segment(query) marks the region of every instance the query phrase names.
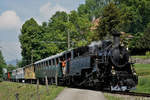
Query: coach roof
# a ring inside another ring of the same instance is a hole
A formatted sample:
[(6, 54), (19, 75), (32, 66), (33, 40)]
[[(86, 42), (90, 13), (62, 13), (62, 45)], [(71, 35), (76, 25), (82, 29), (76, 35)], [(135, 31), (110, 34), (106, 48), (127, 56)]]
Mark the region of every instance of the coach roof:
[(69, 49), (69, 50), (59, 53), (55, 55), (53, 55), (44, 59), (38, 60), (40, 61), (37, 61), (33, 64), (36, 64), (47, 61), (52, 59), (57, 58), (64, 55), (65, 54), (71, 51), (73, 49)]

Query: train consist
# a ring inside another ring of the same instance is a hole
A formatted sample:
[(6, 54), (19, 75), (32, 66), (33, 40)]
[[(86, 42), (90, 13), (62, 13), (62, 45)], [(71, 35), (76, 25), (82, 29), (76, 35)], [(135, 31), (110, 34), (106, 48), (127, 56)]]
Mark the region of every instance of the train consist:
[(19, 68), (10, 72), (6, 73), (6, 79), (13, 81), (24, 82), (35, 82), (38, 78), (42, 84), (45, 80), (45, 75), (48, 79), (49, 84), (51, 84), (56, 83), (57, 85), (78, 86), (90, 87), (99, 89), (103, 90), (116, 91), (130, 91), (131, 89), (135, 89), (135, 88), (138, 83), (138, 78), (134, 69), (133, 64), (134, 63), (129, 62), (129, 54), (125, 47), (121, 46), (120, 41), (120, 33), (116, 32), (113, 35), (113, 41), (111, 41), (105, 40), (98, 44), (90, 45), (73, 49), (68, 50), (64, 52), (49, 57), (38, 61), (32, 64), (26, 66), (22, 68)]

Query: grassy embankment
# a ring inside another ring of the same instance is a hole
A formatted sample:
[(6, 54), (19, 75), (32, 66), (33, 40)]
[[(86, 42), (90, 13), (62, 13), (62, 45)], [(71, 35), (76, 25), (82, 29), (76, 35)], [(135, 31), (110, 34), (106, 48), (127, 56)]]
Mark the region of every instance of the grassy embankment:
[[(15, 94), (18, 93), (19, 93), (19, 100), (55, 100), (53, 99), (57, 97), (56, 96), (65, 88), (63, 87), (53, 86), (49, 86), (48, 88), (48, 92), (47, 94), (47, 90), (45, 86), (39, 85), (39, 95), (37, 95), (37, 85), (33, 84), (24, 84), (20, 83), (6, 82), (1, 82), (0, 85), (0, 100), (16, 100), (16, 98)], [(39, 99), (36, 98), (41, 98)]]
[(132, 56), (132, 58), (135, 58), (146, 59), (150, 58), (150, 57), (143, 55), (135, 55), (137, 56)]
[(136, 90), (134, 90), (135, 92), (150, 93), (150, 64), (135, 64), (135, 68), (137, 72), (137, 73), (139, 76), (138, 85)]
[[(138, 84), (136, 88), (137, 89), (133, 91), (135, 92), (146, 93), (150, 93), (150, 64), (135, 64), (135, 68), (137, 73), (139, 77), (138, 78)], [(116, 96), (109, 94), (106, 93), (104, 94), (107, 99), (110, 100), (124, 100), (131, 99), (133, 98), (127, 97)], [(144, 100), (146, 99), (142, 99), (138, 97), (136, 97), (135, 100)], [(143, 57), (144, 59), (144, 56)]]

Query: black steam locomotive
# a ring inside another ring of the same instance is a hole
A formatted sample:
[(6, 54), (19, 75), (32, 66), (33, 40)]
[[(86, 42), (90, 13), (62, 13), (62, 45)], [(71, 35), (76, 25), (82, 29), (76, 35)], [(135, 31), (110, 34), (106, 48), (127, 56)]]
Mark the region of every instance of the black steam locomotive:
[[(93, 45), (89, 45), (88, 47), (83, 47), (76, 49), (79, 50), (74, 52), (80, 53), (78, 57), (75, 57), (75, 59), (70, 60), (70, 64), (68, 68), (68, 72), (70, 72), (63, 78), (68, 78), (64, 81), (69, 80), (65, 83), (69, 84), (73, 84), (87, 87), (91, 87), (104, 90), (117, 91), (128, 91), (132, 89), (134, 89), (138, 82), (138, 78), (134, 69), (133, 64), (134, 63), (129, 62), (129, 54), (125, 47), (121, 46), (120, 43), (120, 33), (117, 33), (117, 32), (113, 34), (113, 43), (110, 41), (102, 41), (101, 43)], [(68, 76), (69, 78), (66, 77)]]
[[(32, 80), (32, 82), (36, 81), (38, 78), (42, 84), (45, 80), (45, 76), (47, 77), (49, 85), (50, 84), (55, 83), (58, 85), (65, 85), (90, 87), (103, 90), (116, 91), (128, 91), (132, 89), (134, 89), (138, 82), (138, 78), (134, 69), (133, 64), (134, 63), (129, 62), (129, 54), (125, 47), (121, 46), (120, 43), (120, 33), (116, 32), (113, 35), (113, 43), (112, 41), (108, 41), (106, 40), (99, 43), (92, 44), (87, 46), (69, 50), (66, 51), (58, 54), (38, 61), (33, 64), (24, 67), (18, 70), (13, 70), (12, 72), (8, 72), (7, 75), (9, 79), (9, 80), (18, 81), (28, 82)], [(11, 75), (9, 74), (12, 73)]]

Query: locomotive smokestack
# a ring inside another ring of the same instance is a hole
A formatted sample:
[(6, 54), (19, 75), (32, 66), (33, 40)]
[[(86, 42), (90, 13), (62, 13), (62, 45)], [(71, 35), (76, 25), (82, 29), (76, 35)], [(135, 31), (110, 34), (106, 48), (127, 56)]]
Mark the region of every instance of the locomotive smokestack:
[(113, 41), (114, 47), (119, 47), (120, 43), (120, 35), (122, 34), (118, 33), (120, 32), (114, 31), (112, 35), (113, 35)]

